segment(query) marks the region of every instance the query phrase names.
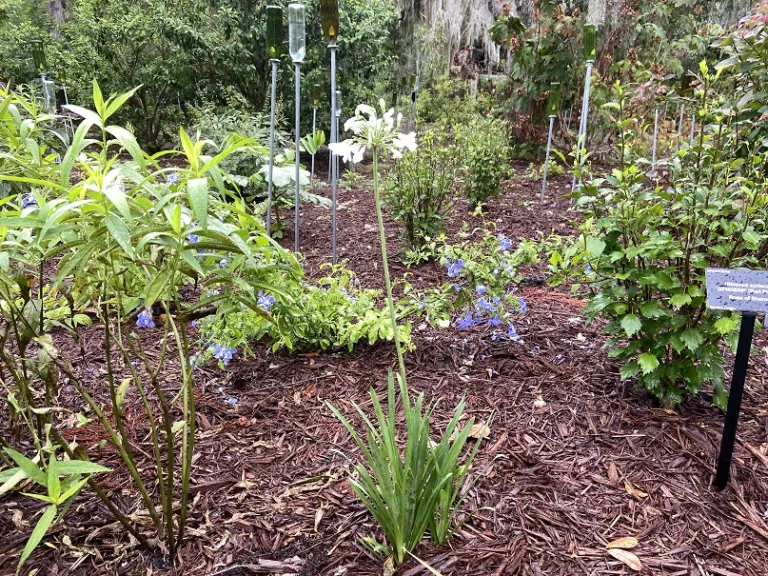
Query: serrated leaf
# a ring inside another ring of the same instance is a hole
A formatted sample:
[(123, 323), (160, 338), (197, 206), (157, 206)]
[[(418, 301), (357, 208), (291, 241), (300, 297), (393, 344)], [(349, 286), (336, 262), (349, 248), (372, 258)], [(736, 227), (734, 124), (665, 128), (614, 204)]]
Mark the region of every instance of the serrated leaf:
[(697, 329), (693, 328), (688, 328), (680, 334), (680, 339), (685, 345), (689, 350), (694, 351), (702, 344), (704, 340), (701, 334)]
[(634, 314), (631, 313), (624, 316), (621, 321), (621, 326), (626, 333), (627, 337), (631, 338), (631, 337), (642, 329), (642, 323), (640, 319)]
[(654, 371), (659, 366), (659, 362), (656, 356), (647, 352), (642, 354), (638, 358), (638, 363), (644, 376)]
[(687, 294), (679, 293), (672, 296), (669, 301), (670, 305), (678, 309), (682, 307), (691, 303), (691, 297)]
[(608, 549), (608, 552), (612, 557), (628, 566), (632, 571), (640, 571), (643, 569), (643, 565), (637, 556), (633, 553), (626, 550), (616, 548)]
[(638, 362), (630, 362), (620, 367), (620, 379), (625, 380), (630, 379), (636, 375), (640, 369)]
[(714, 326), (720, 335), (724, 335), (730, 333), (736, 329), (736, 323), (732, 318), (728, 317), (723, 317), (716, 321)]

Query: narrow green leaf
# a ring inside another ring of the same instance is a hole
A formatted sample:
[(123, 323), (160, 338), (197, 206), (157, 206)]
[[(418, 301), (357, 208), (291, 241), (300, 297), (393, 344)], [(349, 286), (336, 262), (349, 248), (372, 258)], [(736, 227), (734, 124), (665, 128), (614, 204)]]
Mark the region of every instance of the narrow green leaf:
[(5, 451), (17, 465), (27, 476), (39, 484), (44, 487), (47, 486), (47, 479), (42, 469), (34, 462), (22, 454), (10, 448), (5, 448)]
[(44, 537), (51, 525), (55, 517), (57, 510), (56, 505), (50, 505), (45, 511), (36, 525), (21, 555), (17, 570), (19, 570)]
[(189, 180), (187, 183), (188, 198), (193, 212), (200, 226), (203, 230), (207, 229), (209, 195), (208, 197), (208, 181), (206, 177)]

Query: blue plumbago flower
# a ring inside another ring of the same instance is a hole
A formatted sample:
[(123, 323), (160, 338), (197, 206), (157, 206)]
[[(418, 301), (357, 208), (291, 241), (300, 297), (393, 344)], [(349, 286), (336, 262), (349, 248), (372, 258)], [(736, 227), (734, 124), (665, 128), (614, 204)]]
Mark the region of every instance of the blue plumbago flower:
[(455, 292), (457, 292), (461, 290), (461, 286), (458, 284), (453, 284), (452, 287)]
[(154, 328), (155, 326), (151, 313), (145, 309), (140, 312), (137, 318), (136, 326), (140, 328)]
[(499, 314), (495, 314), (495, 315), (490, 318), (489, 318), (487, 323), (489, 327), (498, 327), (500, 326), (502, 322), (500, 317)]
[(38, 207), (38, 203), (36, 197), (31, 193), (27, 193), (22, 196), (21, 201), (21, 209), (25, 209), (31, 207)]
[(457, 321), (456, 324), (459, 329), (466, 329), (470, 328), (475, 325), (475, 319), (474, 319), (471, 311), (467, 310), (464, 316), (460, 317)]
[(187, 239), (191, 244), (195, 244), (199, 242), (200, 241), (200, 237), (196, 234), (189, 234), (188, 236), (187, 234)]
[(269, 313), (272, 306), (275, 302), (275, 298), (271, 295), (267, 294), (262, 291), (259, 291), (257, 305), (263, 310), (268, 313)]
[(485, 294), (487, 291), (486, 287), (482, 284), (478, 284), (476, 287), (475, 292), (476, 290), (476, 294), (481, 295)]
[(511, 249), (512, 245), (512, 241), (503, 234), (498, 235), (499, 243), (499, 247), (504, 251)]
[(166, 180), (166, 182), (170, 185), (175, 183), (179, 180), (179, 176), (177, 172), (171, 172), (167, 175)]
[(229, 396), (226, 402), (230, 405), (234, 406), (238, 404), (238, 399), (232, 396)]
[(592, 269), (590, 265), (588, 264), (587, 264), (584, 269), (584, 272), (588, 274), (592, 273)]
[(515, 327), (513, 323), (509, 322), (507, 332), (507, 337), (511, 340), (516, 341), (520, 340), (520, 338)]
[(490, 302), (483, 296), (477, 300), (476, 305), (475, 303), (475, 308), (479, 315), (484, 315), (496, 310), (495, 309), (495, 305)]
[(224, 365), (228, 365), (231, 361), (236, 353), (236, 349), (223, 346), (218, 344), (214, 344), (209, 348), (213, 353), (214, 358), (221, 361)]
[(528, 309), (526, 301), (521, 297), (518, 297), (518, 302), (521, 314), (522, 313), (526, 313)]
[(463, 269), (464, 263), (462, 259), (454, 260), (449, 259), (449, 261), (446, 265), (447, 273), (448, 277), (454, 278), (459, 276), (459, 272)]
[(219, 262), (219, 266), (224, 269), (228, 268), (229, 264), (229, 260), (225, 258)]
[(355, 278), (353, 282), (353, 284), (355, 287), (359, 287), (360, 285), (360, 280), (357, 278)]
[(193, 320), (189, 323), (191, 327), (196, 328), (197, 326), (197, 321)]
[(499, 340), (501, 336), (498, 331), (494, 331), (491, 335), (491, 340), (495, 342)]

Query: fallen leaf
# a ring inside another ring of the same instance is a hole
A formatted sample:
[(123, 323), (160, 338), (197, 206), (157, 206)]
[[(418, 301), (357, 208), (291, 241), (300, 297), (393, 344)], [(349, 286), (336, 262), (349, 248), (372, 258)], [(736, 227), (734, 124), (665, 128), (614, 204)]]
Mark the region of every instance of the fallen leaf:
[(638, 498), (644, 498), (648, 497), (648, 494), (639, 490), (635, 488), (627, 481), (625, 481), (625, 488), (627, 493)]
[(534, 407), (538, 409), (545, 407), (547, 403), (543, 400), (542, 396), (538, 396), (536, 400), (534, 402)]
[(483, 422), (472, 425), (469, 434), (470, 438), (481, 440), (488, 437), (490, 433), (490, 430), (487, 424)]
[(620, 549), (630, 549), (635, 548), (638, 544), (638, 540), (633, 537), (623, 537), (612, 541), (608, 543), (606, 547), (609, 549), (617, 548)]
[(319, 507), (315, 515), (314, 530), (317, 534), (319, 525), (324, 515), (324, 511), (323, 506)]
[(608, 470), (608, 477), (611, 482), (617, 482), (619, 478), (619, 476), (618, 471), (616, 466), (612, 461), (609, 465)]
[(389, 556), (385, 561), (383, 567), (383, 576), (393, 576), (395, 573), (395, 568), (393, 556)]
[(609, 549), (608, 552), (611, 556), (623, 563), (634, 571), (641, 571), (643, 567), (641, 562), (637, 556), (631, 552), (621, 549), (617, 549)]

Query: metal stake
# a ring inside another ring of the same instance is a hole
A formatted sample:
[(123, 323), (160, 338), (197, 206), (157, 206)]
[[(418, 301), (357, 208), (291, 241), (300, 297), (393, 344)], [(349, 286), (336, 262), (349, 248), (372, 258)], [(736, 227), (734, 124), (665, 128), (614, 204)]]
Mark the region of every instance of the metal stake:
[(299, 229), (300, 207), (300, 87), (301, 81), (300, 66), (300, 62), (295, 62), (295, 189), (294, 232), (295, 239), (294, 246), (295, 253), (299, 253)]
[(652, 156), (651, 173), (653, 174), (655, 171), (656, 158), (657, 148), (658, 124), (659, 118), (659, 110), (656, 106), (655, 113), (654, 130), (653, 135), (652, 152)]
[(542, 188), (540, 197), (540, 201), (543, 205), (545, 198), (546, 189), (547, 187), (548, 165), (550, 156), (551, 144), (553, 135), (553, 131), (555, 116), (550, 114), (549, 119), (549, 128), (546, 152), (545, 161), (543, 172)]
[[(332, 236), (332, 260), (333, 264), (337, 264), (337, 192), (338, 176), (337, 172), (334, 168), (335, 164), (334, 160), (335, 154), (331, 153), (329, 170), (331, 171), (332, 214), (331, 216)], [(331, 134), (330, 143), (336, 143), (338, 137), (336, 128), (337, 124), (336, 115), (336, 43), (329, 44), (331, 64)]]
[[(589, 98), (591, 79), (591, 74), (593, 65), (593, 61), (586, 61), (586, 74), (579, 131), (577, 142), (577, 152), (576, 157), (577, 163), (581, 161), (582, 155), (581, 148), (586, 148), (587, 126), (587, 121), (589, 102)], [(574, 173), (572, 184), (572, 193), (575, 189), (576, 181), (576, 176)]]
[(274, 148), (275, 122), (276, 95), (277, 77), (277, 68), (279, 60), (275, 59), (271, 59), (272, 67), (271, 102), (270, 128), (269, 141), (268, 187), (267, 211), (266, 220), (266, 228), (267, 236), (271, 238), (272, 199), (273, 187)]
[(690, 132), (689, 147), (693, 147), (694, 141), (694, 137), (696, 120), (696, 116), (695, 109), (692, 113), (691, 128)]
[(679, 123), (678, 128), (677, 150), (679, 151), (680, 147), (680, 142), (682, 135), (683, 124), (684, 120), (685, 105), (684, 102), (681, 106)]
[(730, 468), (744, 385), (751, 347), (756, 315), (754, 312), (743, 312), (729, 397), (715, 480), (715, 488), (719, 491), (725, 488), (729, 480)]
[[(315, 154), (312, 154), (311, 159), (311, 182), (314, 192), (314, 186), (315, 164)], [(313, 105), (313, 113), (312, 132), (313, 138), (316, 131), (316, 127), (317, 107)]]

